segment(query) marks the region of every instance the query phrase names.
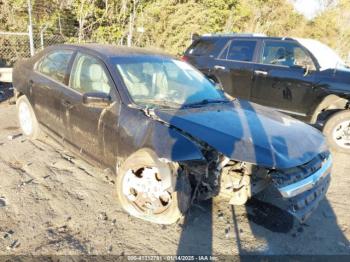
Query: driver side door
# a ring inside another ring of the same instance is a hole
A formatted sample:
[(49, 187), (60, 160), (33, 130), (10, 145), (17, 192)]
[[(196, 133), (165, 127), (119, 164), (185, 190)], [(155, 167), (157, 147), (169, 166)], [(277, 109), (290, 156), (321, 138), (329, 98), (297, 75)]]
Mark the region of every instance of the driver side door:
[(301, 118), (307, 115), (314, 99), (313, 97), (317, 95), (314, 91), (315, 72), (316, 67), (312, 59), (307, 50), (300, 46), (297, 42), (284, 40), (265, 40), (263, 46), (260, 58), (260, 63), (255, 65), (253, 78), (252, 97), (252, 101), (256, 102), (263, 105), (269, 106)]
[[(114, 86), (108, 71), (106, 67), (102, 61), (92, 55), (78, 52), (73, 63), (69, 81), (69, 87), (64, 90), (62, 97), (62, 105), (64, 105), (64, 120), (66, 123), (67, 140), (77, 149), (83, 154), (99, 162), (106, 163), (106, 155), (114, 155), (114, 152), (106, 152), (106, 142), (105, 138), (106, 130), (112, 129), (116, 129), (117, 118), (116, 115), (116, 107), (118, 103), (116, 102), (115, 93), (112, 94)], [(84, 94), (93, 93), (104, 94), (111, 97), (111, 104), (92, 104), (84, 102)], [(107, 118), (111, 122), (106, 122)]]

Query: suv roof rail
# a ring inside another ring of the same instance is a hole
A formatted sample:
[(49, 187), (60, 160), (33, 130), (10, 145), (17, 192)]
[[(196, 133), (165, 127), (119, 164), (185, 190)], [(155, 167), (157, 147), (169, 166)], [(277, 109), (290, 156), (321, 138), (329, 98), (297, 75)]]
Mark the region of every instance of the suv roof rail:
[(234, 36), (237, 37), (264, 37), (268, 36), (266, 34), (258, 33), (210, 33), (208, 34), (204, 34), (201, 36), (205, 37), (216, 36), (221, 37), (219, 36), (226, 37)]
[(282, 40), (296, 40), (294, 38), (290, 37), (282, 37)]

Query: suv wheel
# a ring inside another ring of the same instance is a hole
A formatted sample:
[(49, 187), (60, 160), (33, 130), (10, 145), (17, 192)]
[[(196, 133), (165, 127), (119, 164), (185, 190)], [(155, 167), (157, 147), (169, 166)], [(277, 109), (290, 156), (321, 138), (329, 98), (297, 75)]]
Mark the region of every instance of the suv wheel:
[(19, 97), (16, 102), (18, 117), (19, 123), (22, 130), (23, 134), (31, 139), (37, 139), (40, 135), (40, 128), (38, 122), (31, 105), (26, 96), (22, 95), (24, 96)]
[(327, 138), (330, 147), (339, 152), (350, 153), (350, 111), (340, 111), (331, 116), (326, 122), (323, 131), (324, 134)]

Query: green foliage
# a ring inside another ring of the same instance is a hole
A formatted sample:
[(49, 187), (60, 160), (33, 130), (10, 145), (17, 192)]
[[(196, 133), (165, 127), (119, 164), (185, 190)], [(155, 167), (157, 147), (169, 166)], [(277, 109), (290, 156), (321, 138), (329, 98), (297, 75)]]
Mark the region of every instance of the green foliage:
[(142, 46), (155, 46), (165, 49), (169, 52), (176, 54), (180, 53), (189, 45), (191, 38), (191, 34), (196, 33), (223, 32), (227, 20), (231, 11), (237, 3), (237, 0), (232, 0), (228, 1), (222, 0), (206, 0), (196, 1), (192, 0), (179, 2), (171, 0), (161, 0), (150, 3), (144, 7), (143, 12), (137, 21), (137, 26), (144, 28), (145, 33), (137, 35), (137, 43)]
[(332, 7), (328, 9), (322, 13), (313, 20), (308, 23), (302, 35), (305, 37), (314, 38), (319, 40), (335, 49), (341, 56), (345, 58), (349, 58), (350, 46), (350, 28), (349, 24), (350, 20), (350, 2), (347, 0), (341, 0), (338, 5)]
[[(181, 54), (190, 43), (192, 33), (245, 32), (265, 33), (272, 36), (296, 36), (314, 38), (318, 39), (333, 47), (343, 56), (347, 56), (350, 49), (350, 2), (346, 0), (339, 0), (339, 4), (335, 6), (336, 0), (322, 0), (327, 9), (312, 21), (308, 21), (294, 10), (290, 0), (51, 0), (31, 0), (33, 5), (33, 13), (34, 31), (37, 35), (44, 27), (47, 34), (64, 36), (67, 42), (93, 42), (120, 44), (133, 43), (131, 45), (162, 48), (173, 54)], [(0, 0), (0, 31), (27, 31), (28, 20), (27, 7), (27, 0)]]
[(28, 19), (27, 12), (27, 0), (10, 0), (2, 1), (0, 0), (0, 31), (19, 31), (23, 32), (27, 31), (27, 23)]
[(304, 19), (303, 17), (295, 12), (292, 5), (285, 1), (277, 0), (241, 0), (236, 8), (232, 11), (230, 23), (226, 24), (229, 31), (242, 32), (251, 32), (264, 33), (272, 36), (289, 35), (294, 34), (296, 29), (303, 25)]

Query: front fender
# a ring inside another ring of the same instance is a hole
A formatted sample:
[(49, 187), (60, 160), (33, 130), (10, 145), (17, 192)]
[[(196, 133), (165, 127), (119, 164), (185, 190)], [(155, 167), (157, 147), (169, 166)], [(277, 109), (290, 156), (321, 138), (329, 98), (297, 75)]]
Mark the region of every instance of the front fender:
[(186, 136), (176, 129), (148, 116), (141, 110), (123, 107), (120, 114), (119, 122), (118, 155), (118, 163), (122, 163), (124, 161), (131, 155), (141, 149), (147, 148), (155, 152), (159, 158), (162, 158), (169, 161), (176, 162), (195, 160), (203, 160), (204, 158), (200, 148), (197, 143)]
[(177, 162), (192, 160), (203, 160), (204, 158), (197, 144), (189, 138), (180, 133), (181, 132), (171, 127), (165, 126), (164, 124), (157, 122), (154, 123), (152, 135), (149, 138), (148, 144), (149, 144), (160, 158), (164, 158), (172, 161)]
[(313, 113), (312, 118), (310, 122), (313, 124), (316, 123), (318, 117), (320, 113), (326, 110), (335, 109), (345, 109), (348, 102), (348, 100), (346, 99), (333, 94), (326, 96), (316, 108)]

